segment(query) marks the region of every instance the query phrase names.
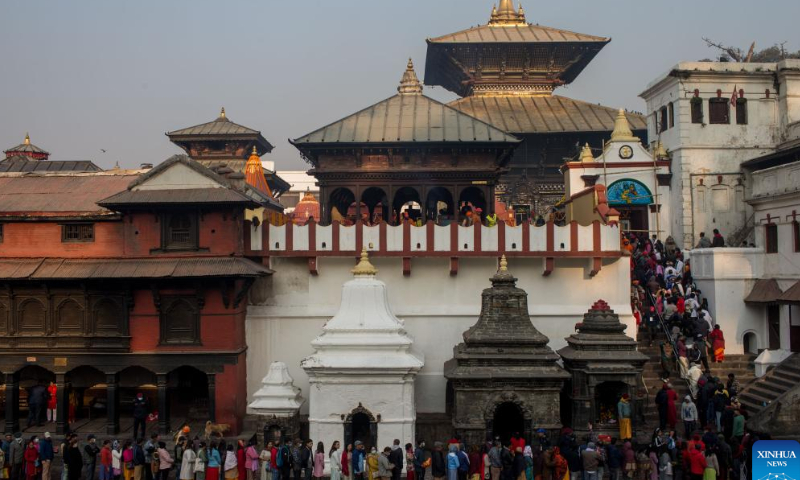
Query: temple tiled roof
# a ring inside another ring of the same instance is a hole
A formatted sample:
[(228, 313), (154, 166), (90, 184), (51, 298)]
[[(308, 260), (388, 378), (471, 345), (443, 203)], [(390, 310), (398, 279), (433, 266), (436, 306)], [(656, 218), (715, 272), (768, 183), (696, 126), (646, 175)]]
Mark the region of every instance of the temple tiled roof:
[(414, 72), (413, 64), (410, 59), (398, 89), (398, 94), (312, 132), (291, 142), (300, 148), (304, 145), (363, 144), (474, 142), (483, 143), (520, 143), (519, 139), (479, 119), (472, 117), (438, 101), (422, 95), (422, 87)]
[(222, 108), (219, 116), (213, 121), (165, 133), (174, 142), (186, 141), (190, 139), (195, 140), (206, 140), (232, 138), (242, 138), (255, 140), (259, 148), (259, 153), (266, 153), (271, 151), (274, 147), (261, 134), (261, 132), (245, 126), (230, 121), (225, 113), (225, 109)]
[[(612, 108), (555, 95), (545, 96), (474, 96), (462, 98), (450, 103), (449, 106), (471, 116), (479, 119), (505, 131), (519, 134), (524, 133), (600, 132), (613, 130), (618, 110)], [(646, 119), (641, 115), (627, 112), (627, 116), (633, 130), (647, 130)]]
[(49, 161), (33, 160), (29, 157), (21, 156), (13, 156), (0, 161), (0, 173), (11, 172), (98, 172), (103, 170), (91, 161), (87, 160), (65, 161)]
[(607, 43), (612, 39), (608, 38), (578, 33), (566, 30), (531, 24), (525, 25), (503, 26), (482, 25), (434, 38), (427, 39), (428, 43), (517, 43), (540, 42), (555, 43), (588, 42)]
[(7, 154), (13, 153), (15, 154), (22, 153), (29, 153), (49, 155), (49, 152), (34, 145), (30, 141), (30, 137), (27, 133), (25, 139), (23, 143), (16, 146), (8, 149), (3, 152)]

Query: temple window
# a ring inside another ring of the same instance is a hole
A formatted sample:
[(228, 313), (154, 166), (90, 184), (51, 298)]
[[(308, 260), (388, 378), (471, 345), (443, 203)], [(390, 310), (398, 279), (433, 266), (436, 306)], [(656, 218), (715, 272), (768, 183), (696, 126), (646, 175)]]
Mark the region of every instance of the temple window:
[(693, 124), (703, 124), (703, 103), (701, 97), (693, 97), (691, 101), (691, 120)]
[(736, 102), (736, 125), (745, 125), (748, 123), (747, 114), (747, 100), (743, 98), (739, 98)]
[(162, 240), (162, 248), (170, 250), (194, 250), (198, 248), (197, 221), (196, 215), (185, 213), (173, 213), (165, 216), (163, 223)]
[(62, 228), (62, 236), (61, 241), (65, 243), (70, 242), (92, 242), (94, 239), (94, 224), (65, 224), (61, 226)]
[(730, 124), (729, 113), (729, 108), (728, 99), (724, 98), (713, 98), (709, 100), (709, 124)]
[(778, 231), (777, 224), (766, 224), (765, 227), (765, 247), (766, 253), (778, 253)]
[(673, 128), (675, 119), (674, 118), (674, 102), (670, 102), (668, 105), (668, 124), (669, 128)]
[(166, 297), (162, 298), (162, 309), (160, 317), (160, 344), (164, 345), (181, 344), (190, 344), (195, 345), (200, 344), (200, 316), (196, 298), (192, 297), (187, 297), (177, 296), (175, 297)]
[(659, 132), (661, 132), (665, 131), (669, 128), (668, 119), (668, 112), (667, 107), (662, 107), (660, 110), (660, 121), (659, 123), (660, 127)]

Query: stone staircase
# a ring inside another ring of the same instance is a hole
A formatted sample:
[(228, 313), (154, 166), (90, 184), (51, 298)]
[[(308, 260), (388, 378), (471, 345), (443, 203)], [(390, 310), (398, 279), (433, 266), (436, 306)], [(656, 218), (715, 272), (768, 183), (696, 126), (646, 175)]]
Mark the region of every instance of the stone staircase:
[[(648, 391), (647, 397), (644, 407), (644, 424), (637, 429), (637, 436), (639, 440), (649, 442), (649, 438), (652, 433), (659, 425), (659, 420), (655, 397), (658, 391), (663, 386), (659, 346), (660, 342), (665, 342), (665, 352), (671, 357), (671, 347), (663, 334), (658, 335), (652, 346), (648, 346), (648, 334), (638, 333), (639, 351), (643, 353), (649, 357), (649, 361), (645, 364), (642, 376), (642, 380)], [(754, 379), (754, 361), (757, 356), (750, 354), (743, 355), (726, 355), (722, 364), (710, 363), (713, 375), (718, 377), (726, 383), (728, 373), (734, 373), (742, 386)], [(684, 435), (680, 420), (680, 404), (689, 392), (688, 383), (680, 377), (675, 365), (670, 361), (669, 379), (678, 397), (676, 405), (678, 423), (677, 428), (679, 434)]]
[(800, 354), (794, 354), (780, 364), (770, 369), (763, 377), (753, 380), (746, 384), (742, 383), (743, 387), (740, 399), (748, 414), (752, 416), (771, 403), (780, 396), (800, 383)]

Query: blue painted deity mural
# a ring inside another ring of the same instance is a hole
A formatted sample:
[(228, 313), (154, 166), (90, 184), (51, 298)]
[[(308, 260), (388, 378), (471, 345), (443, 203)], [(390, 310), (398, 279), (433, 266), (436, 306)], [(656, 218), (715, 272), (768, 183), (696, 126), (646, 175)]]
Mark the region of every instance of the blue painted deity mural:
[(607, 188), (607, 197), (610, 205), (648, 205), (653, 203), (652, 194), (650, 190), (642, 183), (636, 180), (630, 179), (623, 179), (614, 182)]

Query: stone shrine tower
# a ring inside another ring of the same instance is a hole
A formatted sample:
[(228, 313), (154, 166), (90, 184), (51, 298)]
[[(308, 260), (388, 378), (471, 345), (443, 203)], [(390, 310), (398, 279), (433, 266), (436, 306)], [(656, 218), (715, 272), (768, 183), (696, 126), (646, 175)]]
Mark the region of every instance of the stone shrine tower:
[[(571, 402), (571, 422), (578, 434), (585, 430), (588, 422), (593, 422), (596, 432), (610, 434), (615, 437), (620, 433), (616, 417), (616, 406), (622, 395), (627, 393), (634, 398), (647, 356), (637, 350), (637, 342), (632, 338), (625, 335), (626, 325), (620, 322), (619, 317), (604, 300), (598, 300), (584, 316), (583, 321), (575, 326), (577, 332), (566, 338), (568, 345), (558, 351), (564, 362), (564, 366), (572, 375), (570, 396)], [(635, 422), (637, 412), (633, 412), (631, 421)]]
[(508, 272), (506, 259), (503, 255), (497, 274), (491, 279), (492, 287), (483, 291), (481, 312), (478, 322), (463, 334), (464, 342), (454, 347), (454, 358), (445, 363), (444, 372), (453, 389), (452, 419), (455, 430), (462, 435), (467, 444), (481, 444), (488, 438), (501, 437), (505, 443), (516, 431), (528, 438), (535, 429), (557, 430), (561, 427), (560, 414), (560, 392), (569, 375), (557, 364), (559, 357), (548, 346), (549, 339), (535, 328), (531, 322), (527, 304), (527, 293), (516, 286), (516, 278)]
[(354, 278), (343, 285), (340, 310), (326, 324), (321, 335), (311, 342), (315, 352), (300, 363), (310, 379), (309, 433), (311, 438), (330, 446), (337, 439), (344, 445), (360, 440), (368, 447), (373, 446), (380, 448), (391, 445), (393, 439), (400, 439), (402, 444), (415, 442), (414, 427), (416, 417), (414, 379), (424, 363), (423, 358), (411, 351), (413, 339), (407, 335), (403, 323), (390, 311), (385, 283), (375, 279), (378, 270), (369, 262), (367, 251), (363, 250), (359, 264), (352, 270)]
[(281, 362), (273, 362), (270, 366), (268, 374), (262, 379), (262, 387), (253, 396), (253, 401), (248, 405), (248, 409), (260, 418), (258, 428), (264, 431), (264, 442), (273, 441), (285, 438), (296, 438), (300, 433), (299, 410), (304, 401), (299, 388), (294, 386), (292, 378), (285, 363)]

